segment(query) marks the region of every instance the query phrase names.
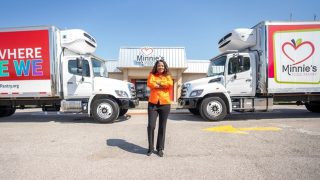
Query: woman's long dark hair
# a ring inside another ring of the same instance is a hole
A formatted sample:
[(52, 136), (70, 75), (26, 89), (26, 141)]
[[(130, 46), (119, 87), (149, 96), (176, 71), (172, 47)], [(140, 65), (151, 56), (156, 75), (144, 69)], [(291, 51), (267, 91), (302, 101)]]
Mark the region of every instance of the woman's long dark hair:
[(163, 60), (159, 60), (157, 61), (156, 61), (155, 65), (153, 67), (152, 71), (149, 73), (156, 74), (157, 72), (157, 66), (159, 62), (163, 62), (164, 66), (164, 75), (170, 75), (170, 73), (167, 63)]

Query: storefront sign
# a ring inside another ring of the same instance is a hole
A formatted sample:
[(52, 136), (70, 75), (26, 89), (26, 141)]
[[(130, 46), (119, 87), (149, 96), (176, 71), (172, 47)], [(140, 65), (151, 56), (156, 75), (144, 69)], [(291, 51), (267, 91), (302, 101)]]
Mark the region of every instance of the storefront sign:
[(142, 64), (145, 67), (150, 67), (154, 66), (155, 62), (159, 60), (165, 60), (163, 56), (159, 55), (155, 55), (154, 53), (154, 49), (150, 47), (145, 47), (141, 48), (141, 54), (137, 55), (137, 60), (136, 60), (137, 62)]

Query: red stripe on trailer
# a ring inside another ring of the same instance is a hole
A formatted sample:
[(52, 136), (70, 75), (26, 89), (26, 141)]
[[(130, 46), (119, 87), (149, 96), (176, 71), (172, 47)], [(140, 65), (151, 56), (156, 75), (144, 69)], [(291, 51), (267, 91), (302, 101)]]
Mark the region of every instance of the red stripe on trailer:
[(12, 92), (12, 94), (19, 94), (19, 92)]
[(8, 95), (8, 93), (0, 93), (3, 95)]
[(39, 92), (39, 94), (46, 94), (46, 92)]

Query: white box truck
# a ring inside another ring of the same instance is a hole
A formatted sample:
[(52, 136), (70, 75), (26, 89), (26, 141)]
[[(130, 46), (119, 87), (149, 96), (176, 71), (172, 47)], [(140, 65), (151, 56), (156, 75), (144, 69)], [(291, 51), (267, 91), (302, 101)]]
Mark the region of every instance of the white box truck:
[(221, 52), (221, 54), (211, 59), (206, 78), (198, 79), (193, 81), (187, 82), (182, 85), (181, 95), (178, 101), (181, 107), (188, 108), (191, 113), (195, 114), (199, 114), (205, 119), (211, 121), (218, 120), (222, 120), (225, 116), (233, 111), (241, 112), (254, 111), (268, 111), (273, 110), (273, 101), (291, 102), (293, 101), (300, 105), (304, 104), (309, 111), (314, 112), (320, 112), (320, 21), (265, 21), (260, 23), (249, 29), (235, 29), (225, 35), (218, 43), (218, 47)]
[(16, 108), (23, 108), (34, 106), (41, 108), (44, 111), (60, 111), (74, 113), (86, 113), (100, 123), (107, 123), (112, 122), (120, 116), (125, 114), (129, 108), (133, 108), (139, 104), (139, 100), (135, 96), (135, 88), (134, 84), (108, 78), (108, 73), (106, 67), (107, 62), (92, 54), (95, 50), (97, 46), (96, 40), (86, 32), (80, 29), (62, 30), (54, 26), (38, 26), (34, 27), (0, 28), (0, 117), (4, 117), (9, 116), (15, 113)]

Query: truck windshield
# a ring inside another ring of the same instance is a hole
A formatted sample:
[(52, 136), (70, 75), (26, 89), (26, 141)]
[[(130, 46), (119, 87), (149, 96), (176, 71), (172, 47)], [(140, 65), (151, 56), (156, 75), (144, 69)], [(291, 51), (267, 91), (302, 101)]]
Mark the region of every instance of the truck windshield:
[(207, 77), (219, 75), (224, 75), (226, 59), (226, 56), (223, 56), (219, 58), (210, 62), (209, 67), (207, 73)]
[(94, 58), (91, 58), (92, 62), (93, 71), (94, 73), (94, 77), (106, 77), (107, 79), (108, 75), (108, 72), (106, 66), (107, 68), (106, 63), (106, 62), (101, 61)]

